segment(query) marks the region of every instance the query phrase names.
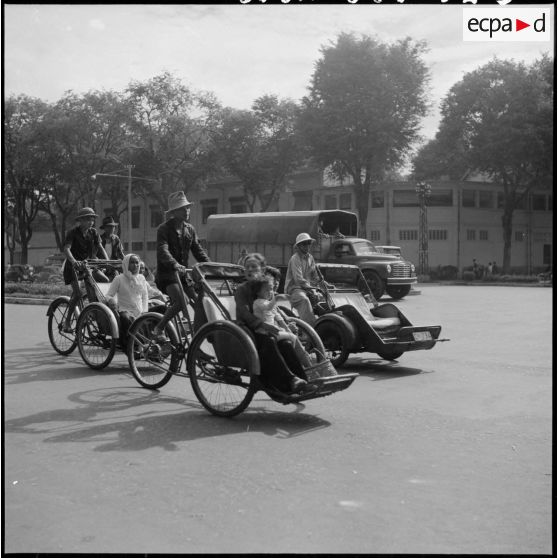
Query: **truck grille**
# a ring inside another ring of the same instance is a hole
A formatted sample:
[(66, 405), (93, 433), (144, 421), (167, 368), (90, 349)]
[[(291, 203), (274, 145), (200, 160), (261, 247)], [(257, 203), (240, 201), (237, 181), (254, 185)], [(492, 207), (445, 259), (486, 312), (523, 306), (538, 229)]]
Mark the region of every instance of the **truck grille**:
[(392, 270), (392, 277), (403, 278), (411, 277), (411, 268), (409, 263), (395, 263), (391, 264)]

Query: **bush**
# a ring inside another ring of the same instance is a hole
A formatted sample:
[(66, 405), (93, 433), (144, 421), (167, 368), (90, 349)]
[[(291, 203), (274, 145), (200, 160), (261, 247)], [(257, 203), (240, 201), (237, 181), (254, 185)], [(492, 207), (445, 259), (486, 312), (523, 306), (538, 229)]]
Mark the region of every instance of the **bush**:
[(30, 283), (20, 283), (8, 282), (4, 284), (4, 295), (12, 294), (25, 295), (31, 297), (37, 297), (54, 298), (61, 295), (71, 295), (71, 286), (62, 284)]
[(468, 271), (464, 271), (462, 275), (464, 281), (473, 281), (475, 278), (473, 271)]

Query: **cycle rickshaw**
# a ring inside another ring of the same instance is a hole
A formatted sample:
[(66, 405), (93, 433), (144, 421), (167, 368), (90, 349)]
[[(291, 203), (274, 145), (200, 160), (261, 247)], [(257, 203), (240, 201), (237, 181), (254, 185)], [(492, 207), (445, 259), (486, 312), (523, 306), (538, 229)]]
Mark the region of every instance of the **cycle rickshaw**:
[(103, 260), (91, 259), (81, 263), (79, 267), (83, 270), (83, 285), (84, 289), (70, 320), (71, 332), (65, 331), (64, 325), (69, 308), (69, 296), (61, 296), (52, 301), (47, 311), (49, 339), (55, 351), (62, 355), (70, 355), (77, 347), (85, 364), (94, 369), (102, 369), (109, 365), (113, 358), (117, 348), (125, 350), (120, 344), (120, 320), (118, 314), (110, 309), (106, 304), (106, 293), (110, 283), (100, 283), (94, 280), (93, 269), (102, 269), (113, 275), (122, 271), (122, 260)]
[[(436, 343), (449, 340), (439, 338), (441, 331), (441, 325), (415, 326), (393, 303), (378, 304), (369, 288), (368, 284), (359, 267), (345, 264), (326, 264), (318, 263), (317, 267), (320, 275), (319, 285), (311, 295), (314, 312), (317, 318), (314, 328), (324, 343), (326, 354), (336, 368), (341, 366), (352, 353), (370, 352), (375, 353), (385, 360), (396, 360), (407, 351), (426, 350), (432, 349)], [(293, 314), (286, 295), (283, 304)]]
[[(338, 375), (326, 356), (324, 346), (313, 328), (296, 318), (287, 318), (297, 325), (299, 338), (313, 361), (314, 365), (302, 371), (311, 387), (309, 391), (302, 393), (288, 393), (270, 384), (260, 373), (272, 366), (285, 366), (292, 370), (296, 369), (297, 363), (280, 351), (274, 339), (266, 350), (262, 351), (251, 331), (235, 322), (235, 310), (234, 293), (237, 286), (245, 280), (243, 266), (213, 262), (196, 264), (188, 274), (196, 296), (184, 295), (182, 312), (165, 327), (172, 348), (166, 351), (151, 339), (151, 331), (161, 316), (153, 313), (143, 314), (133, 323), (129, 331), (128, 356), (131, 371), (140, 385), (155, 390), (165, 385), (173, 375), (189, 377), (192, 388), (201, 405), (214, 415), (228, 417), (236, 415), (246, 409), (257, 391), (262, 390), (274, 401), (287, 404), (326, 396), (349, 387), (358, 374)], [(193, 308), (194, 319), (189, 314)]]

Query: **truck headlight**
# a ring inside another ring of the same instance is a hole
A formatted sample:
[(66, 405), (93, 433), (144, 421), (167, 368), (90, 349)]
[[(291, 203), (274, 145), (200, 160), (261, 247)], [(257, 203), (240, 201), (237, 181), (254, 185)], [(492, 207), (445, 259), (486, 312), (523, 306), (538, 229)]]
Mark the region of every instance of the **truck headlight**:
[(415, 268), (414, 264), (411, 264), (410, 267), (411, 272), (413, 273), (415, 272)]
[(391, 265), (387, 264), (386, 266), (386, 270), (388, 274), (392, 274), (391, 273), (392, 270)]

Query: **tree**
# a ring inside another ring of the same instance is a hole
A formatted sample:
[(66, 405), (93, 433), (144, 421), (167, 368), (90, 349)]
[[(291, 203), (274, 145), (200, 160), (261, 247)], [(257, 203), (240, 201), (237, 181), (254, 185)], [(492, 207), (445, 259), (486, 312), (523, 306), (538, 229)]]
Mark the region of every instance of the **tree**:
[(217, 121), (217, 113), (220, 107), (213, 94), (193, 91), (167, 71), (145, 82), (132, 81), (125, 92), (125, 97), (131, 111), (133, 140), (130, 144), (127, 159), (135, 165), (134, 172), (141, 176), (160, 177), (162, 188), (155, 196), (164, 208), (167, 193), (176, 190), (189, 190), (201, 187), (216, 171), (217, 156), (213, 149), (210, 134)]
[(442, 119), (435, 139), (420, 151), (414, 163), (414, 173), (422, 178), (433, 177), (446, 173), (453, 177), (468, 170), (481, 172), (503, 187), (503, 203), (502, 222), (504, 237), (503, 270), (509, 272), (510, 266), (513, 213), (534, 187), (550, 183), (553, 171), (553, 63), (546, 54), (529, 66), (519, 62), (494, 59), (478, 69), (465, 75), (463, 79), (452, 87), (442, 104)]
[(383, 179), (386, 173), (398, 167), (403, 161), (411, 145), (417, 140), (420, 121), (427, 111), (426, 88), (428, 81), (428, 71), (421, 57), (426, 50), (424, 42), (414, 42), (409, 38), (390, 44), (381, 43), (367, 36), (357, 39), (354, 35), (341, 33), (334, 44), (322, 48), (322, 57), (316, 64), (308, 96), (303, 99), (300, 127), (311, 148), (313, 156), (317, 163), (330, 169), (332, 176), (341, 179), (348, 176), (352, 177), (359, 216), (361, 236), (366, 236), (366, 226), (371, 188)]
[(126, 207), (126, 188), (121, 179), (118, 184), (104, 181), (92, 181), (92, 174), (109, 171), (118, 165), (128, 145), (130, 115), (128, 107), (118, 93), (94, 91), (79, 96), (69, 90), (48, 112), (38, 128), (49, 162), (48, 183), (48, 195), (44, 197), (41, 209), (49, 216), (58, 248), (62, 250), (67, 228), (73, 224), (73, 217), (80, 205), (95, 207), (96, 198), (103, 197), (111, 200), (113, 214), (117, 219)]
[(258, 200), (262, 211), (268, 210), (272, 202), (285, 188), (288, 176), (301, 162), (303, 151), (299, 136), (296, 129), (298, 108), (295, 102), (287, 99), (282, 100), (272, 95), (265, 95), (255, 100), (250, 111), (229, 109), (222, 110), (221, 127), (213, 134), (213, 139), (222, 157), (224, 167), (241, 182), (248, 207), (252, 213)]
[(49, 108), (48, 104), (38, 99), (21, 95), (8, 97), (4, 106), (4, 136), (3, 149), (5, 176), (3, 201), (4, 231), (7, 235), (11, 261), (13, 259), (16, 243), (21, 245), (21, 263), (27, 263), (29, 243), (33, 234), (32, 225), (37, 216), (42, 200), (45, 196), (46, 176), (48, 172), (48, 166), (43, 145), (38, 131), (40, 124)]

